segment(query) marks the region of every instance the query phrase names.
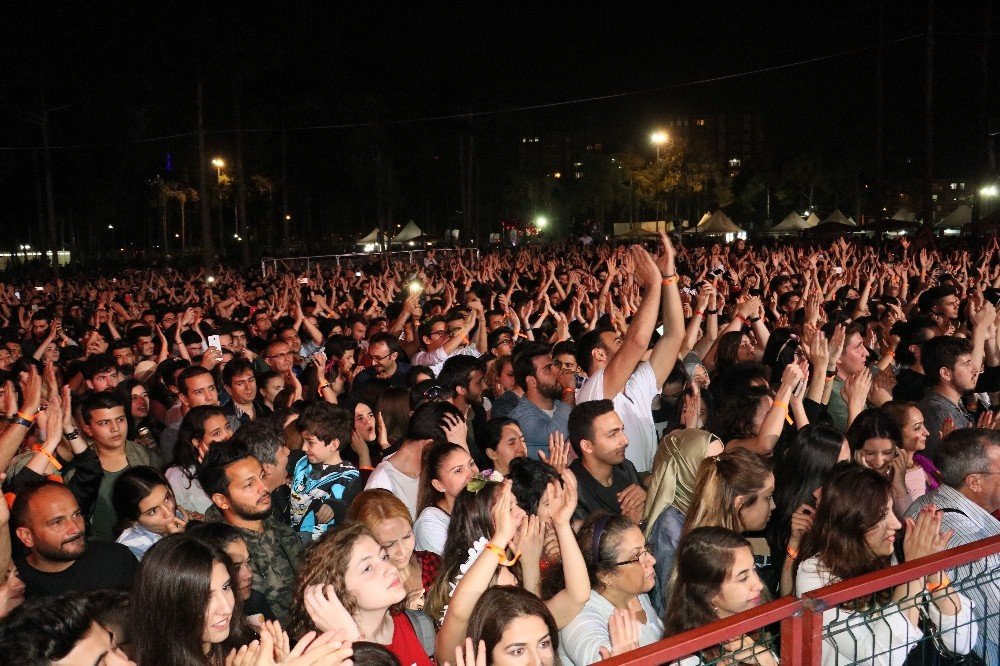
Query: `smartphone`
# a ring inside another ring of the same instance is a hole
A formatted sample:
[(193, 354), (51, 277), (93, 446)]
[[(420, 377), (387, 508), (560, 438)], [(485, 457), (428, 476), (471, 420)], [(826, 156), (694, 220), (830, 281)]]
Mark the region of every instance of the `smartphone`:
[(221, 344), (219, 335), (208, 335), (207, 341), (208, 347), (217, 349), (217, 350), (221, 351)]
[(44, 287), (40, 286), (36, 286), (34, 289), (36, 290), (34, 291), (44, 291)]
[(18, 300), (19, 299), (21, 298), (21, 294), (20, 291), (15, 291), (15, 296)]
[(308, 283), (308, 278), (300, 278), (299, 277), (298, 282), (300, 285), (304, 285)]
[(843, 273), (843, 267), (837, 266), (836, 266), (832, 268), (832, 272), (839, 274)]
[(355, 273), (355, 277), (360, 277), (362, 276), (362, 272), (360, 271), (356, 271)]
[(419, 281), (415, 280), (409, 283), (409, 293), (414, 294), (422, 292), (422, 285)]

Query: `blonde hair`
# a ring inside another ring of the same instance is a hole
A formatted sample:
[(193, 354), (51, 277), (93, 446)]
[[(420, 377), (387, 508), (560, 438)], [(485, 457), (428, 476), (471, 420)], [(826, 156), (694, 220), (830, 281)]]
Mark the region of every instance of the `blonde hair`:
[(395, 518), (404, 519), (412, 528), (412, 520), (407, 506), (389, 490), (380, 488), (363, 491), (356, 496), (349, 507), (347, 515), (348, 521), (361, 523), (372, 533), (381, 522)]
[(719, 526), (740, 533), (745, 529), (736, 502), (737, 497), (742, 496), (746, 498), (741, 509), (748, 508), (760, 500), (759, 493), (763, 490), (772, 471), (771, 463), (761, 456), (747, 449), (741, 447), (704, 460), (699, 468), (694, 494), (683, 530), (682, 537), (698, 527)]

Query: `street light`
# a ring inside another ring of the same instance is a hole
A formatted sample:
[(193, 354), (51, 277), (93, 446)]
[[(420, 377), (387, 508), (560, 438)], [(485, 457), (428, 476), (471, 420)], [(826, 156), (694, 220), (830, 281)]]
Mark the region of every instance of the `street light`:
[(657, 162), (660, 158), (660, 147), (668, 141), (668, 135), (663, 130), (657, 130), (650, 134), (650, 140), (656, 147)]
[(221, 169), (225, 167), (226, 165), (225, 161), (220, 157), (216, 157), (212, 159), (211, 163), (217, 170), (217, 178), (221, 181)]
[(988, 197), (996, 197), (1000, 192), (1000, 188), (996, 185), (991, 185), (983, 187), (979, 190), (981, 196)]
[(547, 226), (548, 222), (547, 217), (540, 215), (534, 219), (535, 226), (539, 229), (543, 229)]

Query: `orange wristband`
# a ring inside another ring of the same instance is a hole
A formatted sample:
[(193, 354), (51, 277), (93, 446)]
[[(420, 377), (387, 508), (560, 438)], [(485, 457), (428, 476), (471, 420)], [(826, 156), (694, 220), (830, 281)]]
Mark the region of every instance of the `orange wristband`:
[(675, 273), (674, 275), (667, 277), (663, 278), (662, 283), (663, 286), (668, 286), (674, 284), (678, 282), (678, 277)]
[(778, 407), (783, 409), (787, 411), (789, 407), (787, 403), (782, 401), (776, 400), (772, 402), (772, 407)]
[(57, 471), (62, 469), (61, 463), (51, 454), (40, 446), (36, 445), (32, 447), (32, 452), (39, 453), (46, 457), (53, 466)]

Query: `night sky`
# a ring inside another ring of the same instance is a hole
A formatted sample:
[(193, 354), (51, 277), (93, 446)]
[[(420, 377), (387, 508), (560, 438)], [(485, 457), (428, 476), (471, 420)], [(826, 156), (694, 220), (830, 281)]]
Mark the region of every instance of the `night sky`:
[[(288, 127), (290, 206), (347, 234), (371, 229), (375, 214), (358, 184), (358, 163), (376, 144), (391, 159), (400, 194), (395, 216), (402, 221), (432, 207), (455, 208), (458, 135), (471, 129), (480, 137), (484, 161), (508, 159), (503, 146), (519, 131), (578, 131), (585, 127), (609, 129), (641, 146), (659, 118), (676, 113), (760, 113), (764, 117), (766, 150), (776, 164), (811, 147), (871, 161), (875, 145), (877, 3), (807, 3), (658, 3), (659, 9), (631, 8), (625, 3), (573, 3), (495, 7), (433, 3), (347, 5), (319, 12), (308, 3), (206, 3), (202, 6), (76, 3), (42, 11), (35, 2), (7, 9), (0, 33), (0, 230), (8, 247), (26, 241), (37, 218), (37, 188), (41, 162), (41, 134), (36, 120), (42, 93), (52, 109), (50, 124), (56, 208), (64, 229), (91, 230), (108, 219), (128, 229), (115, 242), (138, 242), (150, 216), (150, 181), (160, 174), (197, 184), (195, 87), (200, 70), (204, 81), (209, 153), (233, 157), (238, 80), (241, 85), (247, 171), (279, 179), (281, 126)], [(965, 3), (936, 3), (935, 95), (936, 177), (972, 178), (975, 174), (985, 0)], [(903, 2), (885, 7), (886, 159), (895, 176), (919, 178), (922, 146), (925, 2)], [(828, 57), (819, 61), (708, 82), (704, 80)], [(990, 100), (989, 118), (998, 118), (995, 97)], [(471, 118), (418, 119), (473, 113)], [(991, 64), (993, 89), (1000, 67)], [(167, 154), (176, 172), (165, 174)]]

